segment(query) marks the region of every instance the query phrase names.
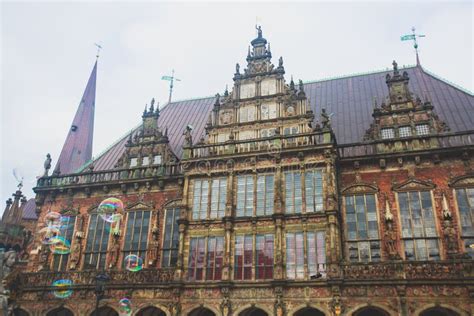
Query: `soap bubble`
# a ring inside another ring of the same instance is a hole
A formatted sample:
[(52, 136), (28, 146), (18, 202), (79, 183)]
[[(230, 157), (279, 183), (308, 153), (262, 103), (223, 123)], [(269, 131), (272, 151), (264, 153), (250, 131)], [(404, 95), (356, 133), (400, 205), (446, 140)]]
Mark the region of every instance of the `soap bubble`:
[(51, 222), (56, 223), (60, 221), (61, 215), (60, 213), (56, 212), (51, 212), (51, 211), (45, 215), (45, 221), (46, 223)]
[(139, 271), (143, 269), (143, 262), (142, 258), (136, 255), (131, 254), (131, 255), (126, 256), (124, 260), (125, 264), (125, 267), (128, 271), (135, 272)]
[(121, 218), (121, 214), (117, 214), (123, 211), (123, 203), (120, 199), (111, 197), (106, 199), (101, 202), (98, 208), (98, 213), (104, 221), (106, 221), (112, 223), (119, 221)]
[(57, 280), (52, 283), (52, 286), (56, 288), (53, 292), (54, 296), (58, 298), (67, 298), (71, 296), (73, 292), (70, 288), (73, 284), (72, 280), (66, 279), (60, 279), (62, 280)]
[(126, 298), (122, 298), (119, 302), (119, 312), (121, 316), (126, 316), (131, 315), (132, 309), (132, 305), (130, 299)]
[(49, 241), (50, 249), (52, 253), (57, 254), (69, 254), (70, 252), (70, 242), (65, 238), (61, 236), (55, 236), (49, 239)]
[(60, 230), (64, 231), (68, 230), (73, 229), (74, 224), (74, 220), (69, 216), (65, 215), (62, 215), (59, 220), (58, 223), (60, 227)]

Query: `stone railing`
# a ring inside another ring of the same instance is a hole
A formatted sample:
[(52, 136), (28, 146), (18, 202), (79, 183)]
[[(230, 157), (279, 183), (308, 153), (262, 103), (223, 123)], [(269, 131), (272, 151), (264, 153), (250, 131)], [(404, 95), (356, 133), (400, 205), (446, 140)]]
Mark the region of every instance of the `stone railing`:
[[(20, 273), (16, 280), (16, 286), (24, 290), (25, 289), (54, 288), (52, 284), (58, 280), (71, 280), (74, 287), (79, 287), (84, 288), (93, 287), (95, 283), (95, 277), (101, 271), (93, 270), (87, 270), (83, 271), (70, 271), (62, 272), (44, 271), (32, 273)], [(109, 275), (110, 281), (106, 284), (109, 286), (121, 286), (125, 285), (132, 286), (136, 284), (144, 285), (149, 284), (169, 284), (173, 279), (174, 269), (144, 269), (140, 271), (134, 272), (123, 270), (108, 270), (105, 272)]]
[(349, 280), (406, 279), (412, 280), (417, 279), (428, 279), (432, 280), (439, 279), (462, 279), (474, 277), (474, 261), (469, 259), (458, 259), (460, 260), (436, 261), (423, 261), (409, 262), (403, 261), (372, 263), (354, 263), (342, 265), (342, 274), (344, 279)]
[(105, 183), (114, 181), (134, 179), (140, 179), (156, 177), (165, 177), (175, 175), (181, 173), (181, 166), (178, 164), (166, 164), (168, 165), (146, 166), (136, 167), (128, 169), (117, 169), (101, 171), (89, 171), (81, 173), (69, 174), (55, 176), (43, 177), (38, 179), (37, 184), (37, 188), (48, 187), (52, 187), (74, 185), (83, 185)]
[(338, 148), (339, 157), (343, 159), (375, 155), (378, 154), (414, 151), (420, 151), (432, 149), (443, 149), (470, 146), (474, 146), (474, 131), (469, 131), (467, 132), (453, 133), (438, 135), (430, 135), (419, 137), (402, 138), (385, 140), (374, 141), (365, 143), (359, 143), (343, 145), (339, 145)]
[(262, 152), (260, 153), (276, 154), (285, 149), (297, 148), (307, 146), (314, 146), (328, 144), (332, 143), (335, 140), (330, 130), (323, 132), (316, 132), (292, 135), (277, 135), (263, 139), (236, 140), (213, 144), (196, 144), (192, 147), (184, 147), (183, 159), (193, 159), (206, 158), (225, 155), (245, 154), (250, 152), (255, 153)]

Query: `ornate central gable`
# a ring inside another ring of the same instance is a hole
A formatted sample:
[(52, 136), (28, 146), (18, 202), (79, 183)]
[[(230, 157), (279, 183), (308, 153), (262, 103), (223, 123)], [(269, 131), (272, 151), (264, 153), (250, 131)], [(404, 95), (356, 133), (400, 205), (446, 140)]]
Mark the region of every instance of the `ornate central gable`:
[(164, 165), (168, 163), (177, 163), (178, 159), (171, 150), (169, 143), (167, 129), (163, 132), (158, 126), (157, 122), (160, 114), (158, 105), (155, 111), (154, 106), (155, 100), (152, 98), (149, 110), (146, 106), (142, 116), (143, 121), (142, 126), (134, 136), (131, 133), (125, 146), (126, 148), (124, 153), (118, 162), (116, 167), (123, 168), (155, 167)]
[(261, 138), (268, 138), (277, 135), (289, 135), (312, 132), (311, 123), (314, 119), (301, 80), (297, 87), (292, 79), (287, 85), (284, 76), (285, 72), (282, 56), (278, 61), (278, 66), (273, 65), (271, 61), (272, 56), (268, 42), (263, 37), (261, 27), (257, 27), (257, 38), (251, 41), (252, 50), (249, 46), (247, 58), (247, 67), (241, 72), (240, 65), (236, 64), (236, 69), (233, 79), (234, 85), (231, 93), (227, 89), (222, 96), (217, 93), (215, 103), (205, 130), (208, 136), (207, 143), (212, 144), (230, 141), (243, 141)]
[(393, 75), (387, 74), (386, 78), (389, 94), (385, 101), (379, 107), (376, 100), (374, 101), (373, 122), (367, 131), (364, 140), (382, 140), (386, 141), (397, 140), (416, 137), (425, 137), (435, 135), (449, 130), (446, 124), (440, 120), (434, 111), (434, 108), (430, 101), (426, 100), (422, 102), (418, 96), (414, 97), (409, 88), (409, 77), (407, 72), (400, 73), (397, 63), (393, 60)]

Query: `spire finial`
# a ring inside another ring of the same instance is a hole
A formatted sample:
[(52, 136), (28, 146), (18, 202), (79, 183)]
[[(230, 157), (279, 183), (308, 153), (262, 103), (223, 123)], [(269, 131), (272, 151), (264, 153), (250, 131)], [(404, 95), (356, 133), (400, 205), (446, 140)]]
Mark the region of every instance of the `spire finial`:
[(98, 59), (100, 55), (100, 51), (102, 48), (103, 47), (99, 44), (95, 43), (93, 44), (97, 47), (97, 51), (96, 58)]
[(420, 34), (416, 34), (415, 31), (416, 31), (415, 27), (412, 27), (411, 32), (412, 30), (412, 34), (405, 35), (401, 36), (401, 41), (405, 41), (412, 40), (413, 42), (413, 46), (415, 50), (416, 56), (416, 65), (420, 67), (420, 63), (418, 51), (418, 47), (417, 38), (423, 37), (427, 37), (424, 35)]

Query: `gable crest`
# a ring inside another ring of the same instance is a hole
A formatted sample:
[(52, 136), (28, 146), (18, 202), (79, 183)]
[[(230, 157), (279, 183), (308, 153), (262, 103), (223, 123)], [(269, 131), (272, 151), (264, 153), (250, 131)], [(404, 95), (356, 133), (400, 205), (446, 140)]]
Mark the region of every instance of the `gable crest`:
[(142, 201), (137, 201), (139, 202), (132, 203), (127, 205), (125, 209), (128, 211), (141, 210), (152, 210), (154, 209), (154, 205), (152, 204), (146, 203)]
[(435, 188), (436, 186), (431, 182), (415, 179), (411, 179), (396, 185), (392, 186), (392, 190), (397, 192), (406, 191), (416, 191), (431, 190)]
[(474, 187), (474, 174), (467, 174), (469, 175), (465, 175), (458, 177), (455, 178), (449, 182), (449, 186), (452, 187), (456, 188), (465, 187)]
[(376, 193), (380, 190), (374, 185), (366, 183), (356, 183), (358, 184), (353, 184), (346, 187), (341, 191), (343, 195), (344, 194), (348, 195), (353, 194), (372, 193)]

